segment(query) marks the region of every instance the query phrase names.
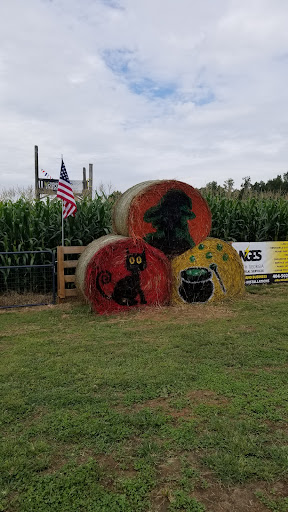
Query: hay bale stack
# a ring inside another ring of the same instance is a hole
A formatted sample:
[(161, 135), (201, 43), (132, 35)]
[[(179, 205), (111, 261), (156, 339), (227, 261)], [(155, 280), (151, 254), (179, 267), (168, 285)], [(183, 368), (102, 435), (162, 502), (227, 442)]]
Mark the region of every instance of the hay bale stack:
[(172, 268), (172, 303), (177, 304), (215, 301), (238, 296), (244, 293), (245, 283), (244, 268), (241, 260), (236, 250), (229, 244), (219, 239), (211, 238), (207, 238), (196, 247), (173, 259), (171, 264)]
[(109, 235), (92, 242), (80, 256), (76, 271), (76, 285), (82, 292), (92, 307), (94, 311), (100, 314), (106, 314), (129, 310), (134, 307), (142, 307), (146, 305), (161, 305), (168, 304), (170, 298), (171, 278), (170, 263), (163, 253), (147, 244), (142, 240), (136, 240), (121, 236)]
[(136, 238), (142, 238), (148, 243), (165, 253), (169, 257), (181, 254), (196, 245), (208, 236), (211, 226), (211, 214), (208, 204), (198, 191), (188, 184), (174, 180), (163, 180), (159, 181), (141, 183), (127, 190), (121, 197), (115, 205), (113, 213), (113, 227), (115, 233)]

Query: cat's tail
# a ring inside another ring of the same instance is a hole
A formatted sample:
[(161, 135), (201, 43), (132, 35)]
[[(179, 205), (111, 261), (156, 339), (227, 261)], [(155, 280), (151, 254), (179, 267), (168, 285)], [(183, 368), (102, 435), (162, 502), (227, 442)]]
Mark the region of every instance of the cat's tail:
[(108, 271), (101, 271), (97, 274), (96, 279), (96, 287), (97, 289), (103, 297), (109, 300), (113, 297), (111, 296), (106, 295), (106, 294), (103, 289), (102, 286), (110, 283), (111, 281), (111, 273)]

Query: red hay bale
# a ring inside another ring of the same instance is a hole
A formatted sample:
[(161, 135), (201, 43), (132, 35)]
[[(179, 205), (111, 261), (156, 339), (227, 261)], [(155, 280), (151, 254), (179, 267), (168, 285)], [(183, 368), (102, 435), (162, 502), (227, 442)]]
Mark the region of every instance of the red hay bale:
[(141, 183), (127, 190), (120, 198), (115, 205), (113, 213), (113, 226), (115, 233), (142, 239), (162, 251), (168, 256), (178, 255), (192, 248), (208, 236), (211, 228), (211, 213), (207, 202), (196, 189), (185, 183), (173, 180), (163, 180), (159, 181)]
[(85, 278), (87, 266), (90, 261), (95, 254), (103, 247), (109, 244), (114, 243), (117, 241), (126, 239), (125, 237), (118, 235), (105, 235), (93, 241), (87, 246), (85, 250), (81, 255), (78, 260), (75, 275), (75, 283), (78, 290), (85, 296)]
[(129, 310), (134, 307), (141, 307), (146, 305), (161, 305), (169, 303), (171, 282), (170, 266), (169, 262), (163, 253), (143, 241), (124, 237), (109, 235), (93, 242), (87, 248), (80, 257), (76, 272), (76, 283), (90, 303), (94, 311), (100, 314), (106, 314)]

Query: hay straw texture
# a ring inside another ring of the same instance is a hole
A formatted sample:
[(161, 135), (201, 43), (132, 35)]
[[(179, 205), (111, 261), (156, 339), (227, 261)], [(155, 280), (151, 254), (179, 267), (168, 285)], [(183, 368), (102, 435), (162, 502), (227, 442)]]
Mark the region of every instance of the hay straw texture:
[(171, 263), (172, 269), (172, 303), (177, 304), (201, 302), (210, 302), (238, 296), (244, 293), (245, 283), (244, 268), (241, 260), (236, 250), (229, 244), (219, 239), (211, 238), (207, 238), (196, 247), (173, 259)]
[(142, 240), (134, 240), (129, 238), (110, 235), (91, 243), (81, 256), (79, 260), (80, 267), (76, 269), (77, 275), (76, 282), (91, 305), (94, 311), (100, 314), (109, 314), (147, 305), (161, 305), (168, 304), (170, 298), (171, 282), (171, 276), (170, 263), (163, 253), (149, 245)]
[(134, 199), (151, 185), (157, 183), (161, 183), (161, 181), (154, 181), (150, 181), (142, 182), (133, 186), (123, 193), (117, 201), (114, 206), (112, 217), (112, 221), (113, 229), (114, 233), (119, 234), (125, 236), (129, 236), (129, 225), (128, 221), (130, 205)]
[(143, 239), (150, 244), (162, 251), (168, 256), (174, 256), (182, 253), (196, 245), (207, 237), (211, 228), (211, 214), (208, 204), (198, 191), (188, 184), (174, 180), (160, 180), (162, 181), (146, 182), (137, 185), (126, 191), (115, 205), (113, 213), (113, 221), (114, 231), (119, 234)]
[(75, 274), (75, 284), (78, 290), (85, 296), (85, 279), (87, 266), (92, 257), (102, 248), (109, 244), (114, 243), (120, 240), (125, 240), (126, 238), (122, 236), (116, 235), (107, 235), (99, 238), (100, 239), (95, 240), (89, 244), (79, 258), (78, 261)]

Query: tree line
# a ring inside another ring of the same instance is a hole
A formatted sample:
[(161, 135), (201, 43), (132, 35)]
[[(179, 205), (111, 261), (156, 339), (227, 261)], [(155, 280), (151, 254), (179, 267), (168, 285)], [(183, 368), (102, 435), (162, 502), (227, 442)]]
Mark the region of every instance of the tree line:
[(266, 195), (287, 196), (288, 194), (288, 171), (282, 175), (278, 174), (275, 178), (267, 180), (266, 182), (262, 180), (258, 182), (252, 183), (250, 175), (242, 178), (242, 183), (239, 189), (234, 187), (235, 181), (231, 178), (227, 179), (222, 186), (217, 183), (217, 181), (212, 181), (206, 184), (206, 186), (201, 188), (199, 191), (205, 195), (218, 195), (232, 197), (240, 199), (250, 196)]

